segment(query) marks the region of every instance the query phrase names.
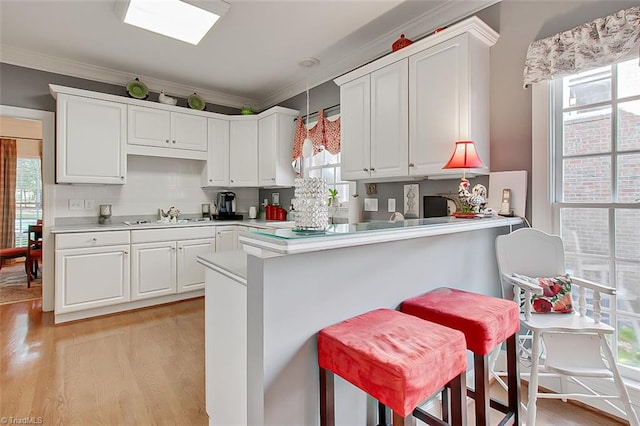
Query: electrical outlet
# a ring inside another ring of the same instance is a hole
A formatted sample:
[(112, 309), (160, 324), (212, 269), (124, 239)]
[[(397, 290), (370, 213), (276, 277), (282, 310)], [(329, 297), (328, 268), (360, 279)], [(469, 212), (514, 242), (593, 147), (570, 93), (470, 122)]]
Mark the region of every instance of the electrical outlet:
[(392, 212), (392, 213), (396, 211), (396, 199), (393, 198), (389, 198), (388, 201), (388, 212)]
[(84, 209), (87, 210), (93, 210), (95, 207), (95, 201), (93, 200), (84, 200)]
[(378, 199), (376, 198), (365, 198), (364, 203), (364, 210), (366, 211), (370, 211), (377, 212), (378, 210)]
[(279, 204), (279, 193), (272, 193), (272, 204), (278, 206)]
[(84, 208), (84, 200), (80, 199), (69, 199), (69, 203), (68, 206), (69, 210), (83, 210)]

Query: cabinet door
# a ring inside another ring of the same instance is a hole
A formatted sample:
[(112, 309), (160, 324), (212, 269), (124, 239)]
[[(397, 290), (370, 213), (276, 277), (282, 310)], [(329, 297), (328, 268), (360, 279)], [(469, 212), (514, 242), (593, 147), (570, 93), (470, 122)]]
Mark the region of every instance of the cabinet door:
[(197, 262), (197, 256), (203, 255), (215, 252), (215, 238), (208, 239), (203, 239), (180, 241), (177, 242), (177, 292), (179, 293), (204, 288), (205, 276), (205, 267)]
[(151, 243), (135, 244), (131, 246), (132, 253), (131, 266), (131, 280), (132, 292), (131, 299), (136, 300), (176, 293), (176, 246), (175, 242), (159, 242)]
[(404, 59), (376, 71), (370, 75), (371, 85), (371, 178), (407, 176), (408, 172), (408, 60)]
[(89, 309), (127, 302), (130, 300), (130, 280), (129, 245), (118, 245), (102, 247), (56, 250), (55, 255), (55, 313), (63, 313)]
[(203, 171), (202, 186), (229, 186), (229, 123), (227, 120), (208, 118), (208, 131), (207, 135), (208, 141), (208, 155), (207, 164)]
[(185, 149), (199, 151), (207, 151), (207, 117), (171, 112), (171, 129), (172, 133), (171, 144), (173, 148)]
[(230, 226), (226, 227), (217, 227), (216, 236), (215, 240), (216, 252), (234, 250), (238, 248), (238, 234), (237, 230), (235, 226)]
[(258, 123), (258, 165), (259, 179), (258, 184), (261, 186), (275, 185), (276, 183), (277, 125), (277, 117), (275, 113), (270, 116), (260, 119)]
[(258, 124), (256, 119), (251, 120), (233, 121), (230, 122), (230, 186), (251, 187), (258, 186)]
[(128, 106), (128, 144), (162, 147), (171, 147), (171, 129), (170, 112), (157, 109), (134, 106)]
[(127, 118), (126, 105), (118, 103), (60, 94), (58, 94), (57, 103), (57, 154), (56, 158), (57, 176), (57, 182), (64, 183), (83, 183), (122, 184), (126, 183), (126, 126)]
[(341, 111), (341, 157), (342, 163), (341, 167), (342, 179), (347, 180), (356, 180), (370, 177), (371, 158), (370, 153), (370, 113), (371, 109), (370, 100), (370, 76), (366, 75), (340, 86)]
[(468, 137), (469, 74), (468, 63), (468, 39), (466, 35), (462, 35), (437, 45), (409, 58), (409, 105), (410, 115), (409, 162), (414, 165), (408, 170), (411, 175), (443, 174), (442, 166), (447, 162), (453, 152), (454, 142)]

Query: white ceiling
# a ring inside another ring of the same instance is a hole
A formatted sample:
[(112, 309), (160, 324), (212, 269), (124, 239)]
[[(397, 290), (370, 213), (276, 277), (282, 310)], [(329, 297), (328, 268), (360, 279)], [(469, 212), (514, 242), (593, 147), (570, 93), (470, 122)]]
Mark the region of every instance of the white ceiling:
[[(391, 44), (404, 32), (408, 38), (418, 38), (432, 32), (435, 28), (449, 24), (500, 0), (226, 0), (231, 6), (229, 12), (215, 25), (197, 47), (125, 24), (115, 11), (115, 0), (0, 0), (0, 61), (12, 64), (121, 85), (137, 76), (153, 91), (165, 90), (170, 95), (185, 97), (195, 91), (209, 102), (234, 107), (250, 104), (260, 110), (278, 103), (304, 91), (308, 79), (310, 87), (323, 83), (391, 51)], [(318, 58), (321, 64), (309, 69), (300, 66), (299, 62), (310, 57)], [(208, 0), (189, 0), (204, 3)]]

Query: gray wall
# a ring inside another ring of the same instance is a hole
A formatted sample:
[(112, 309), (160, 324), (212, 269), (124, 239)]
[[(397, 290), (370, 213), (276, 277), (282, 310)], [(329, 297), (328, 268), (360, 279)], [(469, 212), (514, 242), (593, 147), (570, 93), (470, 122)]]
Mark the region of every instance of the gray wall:
[[(4, 63), (0, 63), (0, 104), (10, 106), (49, 111), (55, 111), (55, 100), (50, 94), (48, 85), (53, 84), (121, 96), (128, 96), (125, 86), (120, 86), (27, 68)], [(239, 114), (239, 109), (207, 103), (205, 111), (227, 114)], [(186, 99), (179, 97), (177, 106), (188, 107)], [(154, 102), (158, 101), (158, 93), (150, 93), (148, 100)]]

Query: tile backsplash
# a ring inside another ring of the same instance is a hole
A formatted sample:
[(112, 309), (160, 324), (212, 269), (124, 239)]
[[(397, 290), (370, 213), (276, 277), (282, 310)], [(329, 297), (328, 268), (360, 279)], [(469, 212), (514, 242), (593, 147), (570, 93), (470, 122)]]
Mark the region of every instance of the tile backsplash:
[[(201, 172), (205, 165), (204, 161), (128, 155), (127, 183), (123, 185), (111, 185), (89, 184), (69, 185), (65, 184), (55, 185), (55, 199), (54, 214), (56, 218), (82, 217), (98, 217), (99, 204), (112, 204), (113, 216), (155, 215), (159, 208), (166, 209), (174, 205), (184, 214), (201, 214), (201, 204), (215, 202), (217, 192), (231, 190), (237, 194), (237, 212), (247, 212), (250, 206), (258, 205), (258, 188), (201, 188), (200, 181)], [(68, 200), (93, 200), (93, 208), (79, 210), (70, 210)]]

